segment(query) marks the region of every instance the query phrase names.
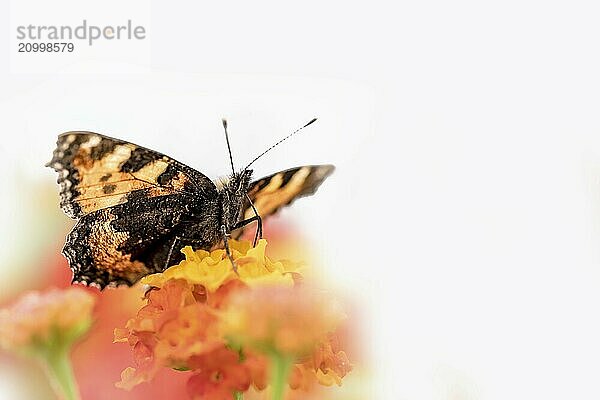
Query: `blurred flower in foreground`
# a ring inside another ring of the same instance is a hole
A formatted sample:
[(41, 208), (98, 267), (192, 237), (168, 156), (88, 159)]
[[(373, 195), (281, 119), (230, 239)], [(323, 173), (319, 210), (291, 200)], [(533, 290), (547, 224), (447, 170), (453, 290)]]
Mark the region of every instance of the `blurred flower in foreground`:
[(15, 303), (10, 307), (0, 310), (0, 346), (7, 350), (34, 357), (42, 362), (55, 389), (61, 398), (70, 399), (79, 398), (78, 391), (74, 380), (69, 355), (73, 344), (87, 332), (92, 322), (92, 311), (95, 301), (94, 297), (83, 289), (73, 287), (65, 290), (53, 289), (46, 292), (30, 292), (25, 294)]
[(161, 273), (146, 277), (141, 282), (152, 287), (145, 295), (146, 304), (124, 329), (115, 329), (115, 341), (128, 342), (133, 351), (135, 368), (126, 368), (117, 386), (128, 389), (142, 382), (151, 380), (161, 367), (167, 367), (189, 372), (188, 391), (191, 399), (241, 399), (243, 393), (251, 388), (261, 391), (269, 384), (273, 399), (282, 399), (287, 382), (292, 389), (307, 390), (315, 383), (327, 385), (340, 384), (342, 379), (350, 370), (350, 364), (345, 354), (337, 345), (335, 332), (343, 317), (336, 302), (325, 296), (304, 288), (298, 265), (287, 261), (272, 261), (265, 255), (266, 241), (262, 239), (253, 249), (249, 242), (232, 240), (229, 244), (239, 272), (234, 272), (224, 250), (194, 252), (187, 246), (183, 251), (187, 259)]
[(242, 290), (233, 295), (224, 314), (222, 327), (224, 335), (233, 344), (247, 350), (261, 353), (270, 358), (272, 397), (278, 399), (283, 397), (284, 386), (293, 367), (290, 385), (294, 388), (308, 389), (315, 381), (328, 386), (334, 383), (340, 384), (342, 379), (351, 369), (349, 361), (345, 353), (335, 347), (334, 332), (343, 319), (344, 315), (335, 299), (302, 286), (296, 287), (263, 286), (250, 290)]

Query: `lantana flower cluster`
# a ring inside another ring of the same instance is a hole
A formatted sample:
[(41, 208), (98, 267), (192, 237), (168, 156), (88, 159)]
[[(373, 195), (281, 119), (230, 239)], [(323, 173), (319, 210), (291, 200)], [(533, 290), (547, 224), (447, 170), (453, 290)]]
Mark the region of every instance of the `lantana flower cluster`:
[(307, 391), (319, 384), (324, 385), (341, 384), (343, 378), (351, 369), (351, 364), (339, 343), (337, 330), (345, 318), (339, 306), (333, 298), (310, 287), (303, 279), (300, 265), (286, 260), (274, 261), (265, 255), (267, 242), (261, 239), (255, 248), (249, 242), (230, 240), (230, 248), (237, 267), (235, 271), (224, 250), (194, 251), (189, 247), (184, 248), (185, 260), (161, 273), (145, 277), (141, 282), (149, 287), (145, 294), (146, 303), (124, 328), (115, 330), (115, 341), (129, 343), (133, 352), (133, 366), (124, 370), (117, 386), (128, 389), (153, 378), (161, 368), (172, 368), (189, 373), (188, 390), (191, 399), (239, 399), (246, 391), (270, 391), (273, 399), (281, 399), (288, 388)]
[(0, 310), (0, 346), (7, 349), (20, 349), (25, 351), (34, 347), (42, 347), (48, 344), (53, 345), (57, 342), (70, 342), (81, 336), (89, 327), (92, 321), (91, 316), (95, 301), (94, 297), (81, 288), (71, 288), (67, 290), (52, 289), (45, 292), (32, 291), (24, 294), (20, 299), (9, 307)]
[(95, 303), (95, 297), (83, 289), (73, 287), (66, 289), (51, 289), (44, 292), (33, 291), (25, 293), (14, 303), (7, 307), (0, 310), (0, 348), (34, 358), (43, 366), (52, 385), (59, 398), (67, 400), (79, 400), (79, 392), (74, 378), (70, 361), (70, 354), (72, 346), (83, 337), (92, 325), (92, 314)]

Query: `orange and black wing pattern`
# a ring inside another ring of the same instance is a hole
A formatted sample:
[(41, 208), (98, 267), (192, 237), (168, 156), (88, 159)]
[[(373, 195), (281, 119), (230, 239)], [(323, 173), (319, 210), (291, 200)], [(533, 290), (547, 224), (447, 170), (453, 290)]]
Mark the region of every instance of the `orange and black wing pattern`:
[[(258, 180), (252, 183), (248, 191), (248, 195), (261, 217), (265, 218), (275, 213), (281, 208), (290, 204), (300, 197), (308, 196), (314, 194), (325, 179), (333, 173), (335, 166), (326, 164), (328, 165), (312, 165), (296, 167), (282, 171)], [(242, 215), (243, 220), (254, 216), (254, 211), (246, 201)], [(234, 236), (238, 238), (242, 233), (240, 229)]]
[(125, 203), (132, 192), (143, 191), (145, 198), (169, 195), (184, 192), (193, 192), (199, 189), (205, 190), (216, 189), (210, 179), (199, 172), (162, 154), (131, 143), (90, 132), (68, 132), (58, 136), (57, 145), (52, 158), (48, 165), (57, 171), (60, 188), (61, 207), (68, 216), (75, 219), (92, 212)]
[[(162, 154), (128, 142), (89, 132), (68, 132), (59, 136), (52, 160), (47, 164), (57, 171), (60, 190), (61, 207), (66, 215), (79, 220), (67, 237), (63, 252), (74, 274), (73, 282), (102, 287), (122, 284), (131, 285), (142, 276), (163, 270), (177, 236), (189, 213), (189, 207), (199, 203), (211, 206), (217, 196), (217, 189), (210, 179), (199, 172)], [(178, 241), (178, 246), (182, 247), (188, 243)]]

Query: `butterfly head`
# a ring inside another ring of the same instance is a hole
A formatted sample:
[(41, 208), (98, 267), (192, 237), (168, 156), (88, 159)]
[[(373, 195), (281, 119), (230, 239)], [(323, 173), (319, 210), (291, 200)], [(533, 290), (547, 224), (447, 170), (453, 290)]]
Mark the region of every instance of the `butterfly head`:
[(227, 191), (230, 196), (238, 196), (245, 197), (250, 184), (252, 178), (253, 170), (241, 170), (243, 171), (233, 173), (223, 188), (224, 191)]
[(295, 134), (316, 121), (315, 117), (303, 126), (297, 129), (270, 147), (251, 161), (244, 169), (239, 172), (235, 171), (227, 129), (228, 125), (225, 119), (222, 120), (232, 172), (230, 179), (223, 186), (221, 190), (221, 202), (223, 206), (224, 221), (231, 227), (237, 223), (243, 208), (244, 203), (248, 197), (248, 190), (250, 186), (253, 171), (249, 167), (256, 161), (271, 150)]
[(250, 186), (253, 170), (243, 170), (240, 172), (234, 172), (231, 176), (229, 180), (225, 183), (220, 192), (222, 201), (223, 213), (224, 221), (228, 226), (229, 229), (238, 222), (248, 190)]

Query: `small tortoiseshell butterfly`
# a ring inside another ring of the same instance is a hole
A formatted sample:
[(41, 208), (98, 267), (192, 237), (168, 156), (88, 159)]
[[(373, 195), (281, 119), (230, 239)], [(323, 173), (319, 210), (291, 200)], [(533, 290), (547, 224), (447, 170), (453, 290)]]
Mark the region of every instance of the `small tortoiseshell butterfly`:
[[(268, 216), (300, 197), (314, 194), (319, 185), (335, 170), (333, 165), (312, 165), (293, 168), (253, 181), (250, 165), (268, 151), (314, 121), (314, 119), (283, 139), (257, 157), (241, 171), (236, 172), (229, 152), (233, 172), (228, 180), (213, 182), (203, 174), (165, 155), (137, 145), (91, 132), (66, 132), (58, 137), (57, 146), (48, 165), (57, 171), (60, 188), (61, 207), (68, 216), (78, 221), (67, 237), (63, 252), (73, 272), (73, 282), (103, 288), (107, 286), (131, 285), (147, 274), (156, 273), (183, 260), (180, 249), (188, 245), (195, 249), (210, 249), (223, 241), (228, 254), (227, 238), (232, 234), (237, 238), (245, 226), (254, 221), (259, 222), (255, 238), (262, 235), (262, 217)], [(223, 120), (228, 148), (227, 123)]]

